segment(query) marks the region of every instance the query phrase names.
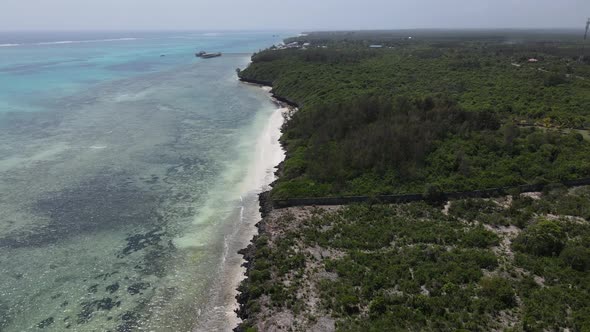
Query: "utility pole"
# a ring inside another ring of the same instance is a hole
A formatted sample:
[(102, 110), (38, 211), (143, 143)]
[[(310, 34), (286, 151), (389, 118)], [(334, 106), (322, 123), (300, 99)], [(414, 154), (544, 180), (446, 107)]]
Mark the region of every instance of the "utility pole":
[(585, 60), (586, 53), (585, 55), (585, 47), (586, 41), (588, 37), (588, 33), (590, 29), (590, 18), (588, 18), (585, 31), (584, 40), (582, 44), (582, 53), (579, 59), (580, 63), (581, 62)]

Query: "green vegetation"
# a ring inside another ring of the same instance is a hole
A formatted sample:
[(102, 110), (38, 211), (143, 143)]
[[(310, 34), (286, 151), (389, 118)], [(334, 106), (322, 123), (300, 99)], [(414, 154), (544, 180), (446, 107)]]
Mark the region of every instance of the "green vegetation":
[(299, 196), (318, 196), (425, 192), (428, 185), (447, 191), (457, 191), (490, 188), (540, 182), (555, 182), (590, 176), (590, 144), (575, 134), (566, 134), (529, 128), (523, 129), (510, 124), (501, 126), (497, 116), (489, 112), (470, 112), (461, 109), (452, 102), (429, 99), (415, 100), (398, 99), (393, 102), (370, 98), (358, 101), (352, 106), (338, 103), (313, 109), (305, 109), (297, 114), (286, 124), (283, 138), (290, 153), (284, 165), (284, 172), (273, 192), (275, 198)]
[[(439, 36), (431, 34), (409, 40), (400, 38), (391, 33), (392, 40), (388, 42), (387, 37), (376, 35), (360, 41), (349, 37), (340, 41), (330, 40), (333, 36), (319, 37), (315, 34), (293, 40), (312, 43), (312, 47), (306, 50), (266, 50), (254, 55), (250, 66), (240, 73), (241, 77), (257, 79), (274, 83), (277, 94), (288, 97), (303, 105), (331, 103), (367, 95), (388, 97), (405, 96), (409, 98), (440, 95), (458, 101), (459, 105), (471, 111), (495, 111), (518, 118), (533, 119), (549, 118), (557, 123), (573, 127), (588, 127), (590, 114), (588, 88), (590, 84), (590, 51), (586, 50), (586, 62), (578, 62), (583, 46), (577, 35), (538, 35), (520, 36), (506, 32), (491, 37), (483, 34)], [(368, 44), (384, 44), (383, 49), (368, 49)], [(528, 63), (530, 58), (537, 58), (540, 62)], [(323, 44), (328, 48), (317, 48)]]
[(519, 251), (538, 256), (558, 256), (565, 244), (564, 242), (565, 234), (559, 225), (552, 221), (543, 220), (529, 227), (517, 237), (514, 243), (514, 248)]
[[(250, 319), (244, 324), (250, 326), (288, 312), (300, 319), (287, 330), (304, 331), (324, 316), (334, 320), (338, 331), (484, 331), (493, 330), (532, 331), (569, 329), (573, 331), (590, 330), (590, 223), (579, 216), (585, 215), (590, 204), (590, 187), (581, 187), (568, 192), (561, 188), (552, 188), (540, 200), (518, 195), (511, 201), (503, 198), (494, 200), (473, 199), (453, 202), (446, 215), (442, 209), (422, 203), (386, 206), (378, 205), (352, 205), (336, 211), (311, 210), (310, 217), (295, 218), (293, 214), (282, 212), (282, 217), (265, 222), (281, 232), (266, 232), (255, 241), (257, 249), (252, 259), (251, 277), (242, 287), (249, 300)], [(556, 216), (557, 210), (568, 215)]]
[(306, 197), (421, 193), (427, 202), (393, 205), (365, 204), (320, 209), (311, 207), (274, 210), (260, 225), (261, 234), (247, 252), (249, 278), (240, 285), (240, 332), (275, 329), (294, 331), (322, 330), (353, 331), (590, 331), (590, 187), (567, 188), (562, 185), (547, 185), (542, 194), (521, 194), (512, 188), (511, 196), (492, 199), (467, 199), (445, 203), (443, 192), (475, 190), (527, 184), (546, 184), (590, 177), (590, 54), (581, 55), (582, 43), (566, 32), (482, 31), (460, 32), (438, 31), (323, 32), (288, 40), (307, 46), (299, 49), (268, 49), (253, 56), (253, 64), (238, 73), (242, 79), (272, 83), (275, 93), (301, 106), (284, 125), (282, 139), (288, 154), (270, 196), (275, 199)]
[[(554, 182), (590, 176), (590, 143), (582, 136), (590, 126), (590, 57), (580, 62), (581, 44), (563, 35), (551, 35), (549, 41), (531, 33), (520, 43), (508, 43), (520, 35), (483, 33), (479, 35), (458, 34), (418, 35), (411, 41), (395, 33), (314, 34), (294, 40), (313, 44), (308, 50), (265, 50), (253, 56), (253, 63), (239, 74), (242, 78), (272, 82), (275, 93), (303, 105), (285, 126), (282, 140), (288, 151), (283, 173), (273, 192), (274, 198), (344, 195), (366, 195), (400, 193), (423, 193), (432, 185), (444, 191), (468, 190), (535, 183)], [(385, 45), (383, 49), (370, 49), (366, 46), (375, 43)], [(528, 58), (537, 58), (539, 62), (528, 62)], [(571, 128), (583, 129), (581, 134)]]

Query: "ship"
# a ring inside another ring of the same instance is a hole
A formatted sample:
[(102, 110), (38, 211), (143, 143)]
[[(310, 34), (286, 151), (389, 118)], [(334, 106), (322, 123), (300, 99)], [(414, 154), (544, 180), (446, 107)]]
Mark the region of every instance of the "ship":
[(203, 59), (218, 57), (222, 56), (222, 53), (220, 52), (214, 53), (210, 53), (203, 51), (202, 51), (195, 54), (196, 57), (205, 58)]

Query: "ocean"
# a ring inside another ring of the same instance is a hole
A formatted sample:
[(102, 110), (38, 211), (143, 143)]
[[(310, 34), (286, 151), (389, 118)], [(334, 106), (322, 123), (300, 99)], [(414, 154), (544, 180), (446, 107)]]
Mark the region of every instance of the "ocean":
[[(243, 272), (237, 251), (249, 242), (259, 218), (257, 194), (274, 180), (273, 167), (284, 157), (277, 140), (283, 115), (264, 89), (237, 82), (235, 69), (247, 67), (252, 53), (278, 42), (287, 35), (268, 32), (157, 32), (0, 33), (0, 331), (226, 331), (236, 325), (234, 291)], [(222, 58), (198, 59), (193, 54), (199, 50), (224, 52)]]

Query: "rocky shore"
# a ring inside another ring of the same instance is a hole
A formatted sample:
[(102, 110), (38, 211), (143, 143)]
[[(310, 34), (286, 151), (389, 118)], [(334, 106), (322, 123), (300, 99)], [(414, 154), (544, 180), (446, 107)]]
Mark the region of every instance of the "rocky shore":
[[(272, 212), (272, 205), (269, 198), (270, 192), (266, 191), (259, 194), (260, 212), (262, 217), (261, 221), (256, 224), (256, 228), (258, 229), (258, 233), (247, 247), (237, 252), (242, 255), (245, 261), (242, 266), (246, 268), (246, 276), (250, 275), (252, 264), (255, 257), (257, 248), (256, 243), (261, 236), (268, 235), (266, 228), (267, 217)], [(246, 306), (251, 294), (245, 290), (244, 286), (248, 283), (248, 279), (246, 278), (240, 284), (238, 288), (239, 293), (236, 297), (239, 306), (236, 313), (243, 322), (233, 330), (236, 332), (246, 332), (246, 327), (243, 323), (248, 321), (254, 316), (253, 313), (248, 310)]]
[[(247, 331), (244, 322), (250, 321), (254, 315), (247, 309), (246, 305), (251, 295), (244, 286), (248, 284), (251, 273), (251, 269), (256, 253), (259, 248), (256, 244), (261, 237), (269, 236), (270, 232), (268, 231), (267, 226), (269, 220), (269, 216), (273, 210), (273, 205), (270, 196), (270, 191), (265, 191), (258, 194), (259, 211), (261, 215), (261, 219), (255, 226), (257, 229), (257, 233), (247, 247), (238, 251), (238, 254), (242, 255), (245, 261), (242, 265), (246, 270), (245, 274), (246, 278), (242, 280), (238, 288), (238, 294), (236, 297), (238, 308), (236, 311), (237, 315), (243, 322), (236, 327), (233, 331)], [(275, 94), (269, 89), (272, 100), (276, 103), (279, 108), (285, 108), (289, 110), (283, 115), (288, 117), (292, 112), (297, 110), (298, 104), (292, 101)], [(242, 82), (268, 88), (272, 88), (272, 83), (239, 78)], [(280, 176), (283, 168), (283, 161), (277, 165), (275, 174), (276, 178)]]
[[(291, 108), (299, 108), (300, 104), (297, 102), (286, 97), (278, 95), (273, 91), (271, 90), (270, 92), (273, 99)], [(242, 77), (238, 78), (242, 82), (256, 85), (261, 86), (268, 87), (272, 88), (273, 86), (272, 82), (253, 79)]]
[[(298, 253), (282, 248), (291, 242), (290, 234), (312, 217), (323, 213), (338, 210), (341, 206), (327, 206), (319, 208), (310, 206), (273, 209), (269, 196), (269, 191), (259, 194), (260, 211), (263, 218), (256, 226), (259, 232), (248, 247), (240, 251), (246, 261), (243, 266), (247, 269), (247, 279), (243, 280), (238, 289), (239, 293), (237, 299), (239, 306), (237, 314), (243, 322), (233, 330), (237, 332), (256, 331), (281, 331), (288, 330), (326, 332), (335, 331), (335, 321), (330, 315), (319, 307), (320, 300), (317, 286), (319, 281), (331, 276), (325, 269), (323, 259), (333, 257), (336, 253), (318, 248), (306, 248), (303, 243), (298, 243), (294, 247), (302, 249)], [(292, 257), (301, 263), (302, 275), (294, 277), (297, 272), (291, 271), (282, 276), (276, 275), (266, 268), (267, 278), (271, 284), (279, 285), (283, 289), (288, 288), (299, 304), (292, 306), (275, 306), (272, 291), (268, 294), (260, 294), (260, 281), (261, 261), (267, 257), (267, 253), (277, 254), (286, 257)]]

